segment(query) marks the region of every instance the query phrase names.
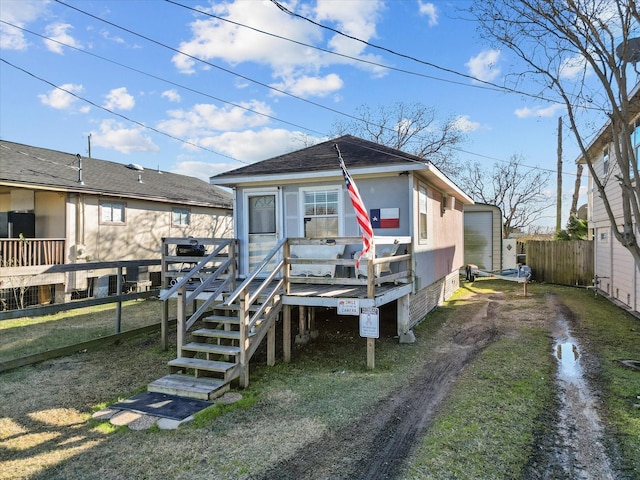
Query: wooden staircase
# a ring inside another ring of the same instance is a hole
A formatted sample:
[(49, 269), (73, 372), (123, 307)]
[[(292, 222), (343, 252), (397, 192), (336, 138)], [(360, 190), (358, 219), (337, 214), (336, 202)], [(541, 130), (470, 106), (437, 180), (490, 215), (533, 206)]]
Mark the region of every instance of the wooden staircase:
[(215, 308), (212, 315), (202, 318), (202, 326), (190, 332), (192, 340), (178, 348), (178, 357), (168, 362), (170, 373), (148, 385), (148, 391), (206, 400), (212, 400), (228, 391), (232, 382), (240, 377), (243, 368), (248, 368), (249, 360), (266, 335), (268, 329), (273, 326), (281, 309), (280, 296), (276, 295), (269, 305), (258, 302), (250, 308), (251, 313), (261, 311), (261, 317), (254, 322), (252, 328), (246, 328), (246, 339), (244, 352), (242, 346), (242, 323), (240, 319), (241, 309), (239, 305), (228, 305), (223, 308)]
[[(211, 262), (220, 257), (225, 246), (221, 245), (188, 272), (180, 271), (180, 279), (170, 283), (172, 287), (159, 297), (165, 301), (176, 295), (178, 299), (178, 317), (177, 358), (168, 362), (169, 374), (149, 384), (148, 391), (206, 400), (212, 400), (228, 391), (232, 382), (236, 379), (242, 388), (248, 385), (249, 361), (270, 329), (274, 328), (282, 308), (283, 280), (273, 280), (282, 271), (282, 261), (273, 272), (262, 279), (257, 279), (257, 275), (268, 263), (277, 250), (273, 251), (255, 271), (236, 288), (230, 291), (235, 284), (235, 248), (229, 248), (228, 256), (219, 261), (221, 266), (211, 273)], [(197, 300), (203, 303), (187, 318), (186, 312), (188, 304)], [(164, 254), (163, 265), (173, 260), (177, 263), (183, 259)], [(192, 281), (200, 278), (200, 283)]]

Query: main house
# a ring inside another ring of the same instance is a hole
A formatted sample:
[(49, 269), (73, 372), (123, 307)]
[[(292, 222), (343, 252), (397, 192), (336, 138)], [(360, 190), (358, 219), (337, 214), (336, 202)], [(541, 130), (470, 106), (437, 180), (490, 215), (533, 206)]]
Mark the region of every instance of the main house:
[[(200, 256), (182, 257), (183, 239), (170, 239), (164, 247), (162, 300), (178, 297), (177, 358), (169, 362), (170, 374), (149, 384), (148, 390), (211, 400), (225, 391), (236, 378), (242, 387), (249, 384), (249, 361), (264, 338), (267, 342), (267, 364), (275, 363), (275, 329), (281, 318), (284, 361), (291, 359), (292, 321), (293, 310), (299, 315), (296, 343), (304, 343), (318, 333), (313, 314), (318, 307), (360, 320), (361, 336), (367, 337), (367, 365), (373, 369), (376, 332), (382, 322), (394, 324), (401, 344), (415, 341), (413, 327), (431, 310), (450, 296), (459, 287), (459, 270), (464, 263), (463, 207), (474, 202), (427, 160), (365, 140), (347, 135), (211, 177), (211, 184), (232, 188), (234, 201), (234, 236), (227, 240), (192, 239), (206, 248)], [(353, 179), (364, 205), (374, 233), (371, 250), (362, 257), (363, 241), (345, 177)], [(201, 304), (189, 316), (187, 306), (201, 300)], [(395, 304), (395, 315), (380, 306)], [(338, 155), (342, 157), (348, 173), (343, 174)], [(187, 261), (194, 266), (188, 273), (182, 267)], [(386, 319), (379, 312), (386, 310)]]
[(69, 297), (73, 291), (89, 289), (96, 279), (90, 274), (42, 274), (52, 265), (102, 261), (154, 259), (160, 260), (163, 237), (213, 236), (222, 237), (232, 234), (232, 200), (229, 192), (192, 177), (143, 168), (137, 165), (113, 162), (1, 140), (0, 145), (0, 283), (0, 288), (11, 288), (12, 279), (27, 279), (29, 286), (55, 285), (55, 295)]
[[(588, 186), (588, 228), (594, 242), (594, 285), (597, 290), (619, 305), (636, 314), (640, 314), (640, 265), (633, 257), (631, 253), (615, 236), (614, 229), (622, 230), (624, 222), (620, 166), (615, 158), (616, 152), (613, 141), (611, 123), (607, 122), (587, 148), (586, 155), (580, 155), (575, 162), (585, 164), (590, 161), (597, 176), (603, 185), (615, 222), (611, 221), (604, 202), (597, 189), (593, 178), (589, 175)], [(630, 143), (637, 163), (640, 153), (640, 90), (637, 85), (634, 91), (629, 97), (631, 104), (629, 110), (635, 112), (629, 120)], [(632, 165), (630, 165), (631, 179), (634, 190), (630, 203), (638, 203), (637, 188), (637, 178), (634, 178)], [(631, 227), (637, 238), (639, 234), (638, 226), (635, 222)]]

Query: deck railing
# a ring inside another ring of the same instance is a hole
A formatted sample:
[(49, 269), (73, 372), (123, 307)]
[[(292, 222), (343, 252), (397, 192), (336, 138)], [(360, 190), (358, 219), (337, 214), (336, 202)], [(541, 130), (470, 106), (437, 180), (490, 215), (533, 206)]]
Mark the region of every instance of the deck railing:
[(57, 265), (64, 264), (65, 252), (65, 239), (58, 239), (48, 238), (44, 239), (34, 238), (13, 238), (11, 239), (0, 239), (0, 267), (26, 267), (46, 265)]

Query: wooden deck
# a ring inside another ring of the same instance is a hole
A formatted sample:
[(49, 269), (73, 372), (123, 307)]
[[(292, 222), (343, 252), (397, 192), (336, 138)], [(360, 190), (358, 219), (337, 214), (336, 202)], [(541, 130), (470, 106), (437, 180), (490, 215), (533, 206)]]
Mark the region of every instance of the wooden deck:
[[(332, 307), (336, 308), (341, 298), (358, 299), (360, 307), (380, 307), (412, 292), (412, 284), (404, 284), (384, 283), (375, 287), (375, 298), (367, 298), (367, 285), (337, 284), (315, 283), (290, 283), (290, 289), (289, 294), (282, 294), (282, 301), (283, 305), (300, 306), (313, 306)], [(196, 298), (205, 300), (209, 293), (219, 287), (222, 281), (216, 281)], [(250, 293), (254, 293), (262, 281), (258, 279), (252, 282), (249, 287)], [(188, 290), (193, 290), (197, 287), (197, 283), (189, 285)]]

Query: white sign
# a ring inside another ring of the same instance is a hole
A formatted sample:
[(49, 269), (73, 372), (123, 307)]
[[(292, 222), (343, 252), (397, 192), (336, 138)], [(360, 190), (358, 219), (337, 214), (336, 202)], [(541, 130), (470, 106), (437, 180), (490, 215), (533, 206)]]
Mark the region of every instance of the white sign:
[(337, 311), (338, 315), (344, 315), (359, 316), (359, 303), (358, 299), (342, 299), (342, 298), (338, 300)]
[(367, 338), (379, 338), (379, 309), (376, 307), (369, 307), (367, 308), (362, 308), (360, 314), (360, 320), (359, 324), (360, 328), (360, 336)]

